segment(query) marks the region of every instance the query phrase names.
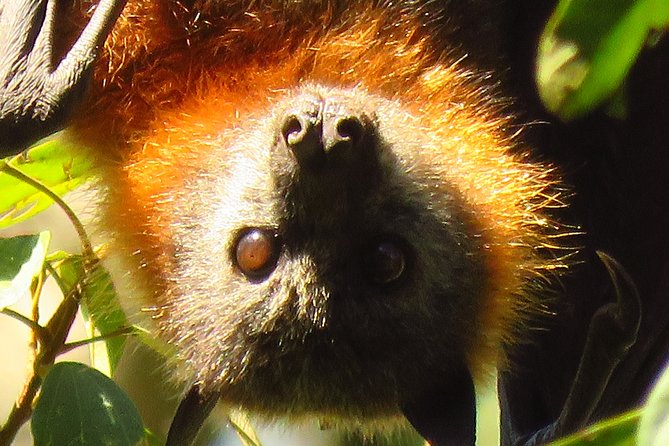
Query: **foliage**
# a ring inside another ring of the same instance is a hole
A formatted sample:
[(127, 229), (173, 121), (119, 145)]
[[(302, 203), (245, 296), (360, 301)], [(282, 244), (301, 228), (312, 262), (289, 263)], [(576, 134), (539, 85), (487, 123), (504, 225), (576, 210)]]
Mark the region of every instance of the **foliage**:
[[(56, 136), (52, 136), (41, 143), (6, 161), (8, 165), (39, 181), (56, 194), (61, 196), (83, 184), (92, 175), (92, 161), (87, 156), (85, 151), (77, 149), (76, 145)], [(24, 221), (50, 206), (54, 202), (51, 198), (15, 176), (5, 174), (0, 176), (0, 206), (0, 229)]]
[(601, 422), (587, 428), (575, 434), (554, 442), (549, 446), (583, 446), (590, 445), (613, 446), (632, 446), (645, 443), (637, 443), (636, 438), (636, 433), (641, 411), (635, 410)]
[[(0, 187), (5, 188), (0, 201), (0, 227), (17, 223), (55, 202), (64, 211), (79, 234), (82, 247), (81, 255), (60, 251), (48, 253), (51, 234), (47, 231), (36, 234), (0, 239), (0, 312), (26, 324), (32, 330), (32, 362), (25, 386), (4, 425), (0, 425), (0, 446), (9, 446), (21, 425), (32, 417), (31, 428), (35, 445), (86, 445), (103, 444), (112, 446), (157, 445), (165, 442), (146, 429), (134, 404), (120, 387), (111, 379), (125, 347), (126, 334), (139, 334), (142, 340), (147, 336), (141, 329), (129, 326), (109, 274), (101, 264), (99, 256), (105, 247), (93, 249), (86, 230), (75, 214), (59, 196), (93, 177), (91, 166), (76, 147), (57, 137), (53, 137), (20, 155), (0, 162)], [(62, 302), (44, 326), (38, 323), (42, 287), (46, 278), (53, 278), (62, 292)], [(233, 414), (230, 421), (244, 444), (257, 446), (261, 445), (248, 420), (243, 414)], [(56, 362), (58, 355), (86, 344), (90, 350), (92, 368), (80, 363)], [(81, 312), (89, 328), (90, 338), (70, 343), (66, 339), (77, 312)], [(33, 313), (28, 316), (16, 312), (9, 307), (28, 297), (32, 299)]]
[[(113, 373), (123, 351), (125, 339), (122, 335), (130, 332), (109, 276), (101, 265), (84, 228), (73, 212), (58, 195), (64, 193), (90, 176), (90, 167), (64, 143), (52, 138), (39, 146), (0, 164), (0, 185), (7, 188), (0, 201), (0, 212), (4, 217), (2, 223), (15, 223), (53, 202), (62, 207), (79, 233), (83, 254), (59, 252), (48, 254), (50, 236), (49, 232), (0, 239), (0, 311), (30, 326), (32, 333), (32, 362), (25, 386), (0, 432), (0, 445), (9, 445), (19, 428), (32, 414), (32, 429), (35, 445), (64, 444), (79, 445), (102, 444), (131, 446), (139, 443), (145, 436), (143, 424), (137, 410), (124, 391), (100, 371), (75, 363), (54, 363), (59, 355), (80, 345), (89, 345), (97, 353), (92, 363), (109, 375)], [(61, 303), (45, 325), (39, 325), (39, 302), (44, 281), (50, 277), (54, 279), (64, 296)], [(66, 340), (77, 311), (82, 312), (100, 336), (68, 344)], [(29, 295), (32, 299), (32, 315), (26, 316), (7, 308)]]
[(540, 94), (547, 108), (565, 120), (581, 117), (613, 98), (623, 87), (625, 78), (633, 65), (644, 45), (653, 43), (661, 31), (669, 27), (669, 0), (561, 0), (549, 21), (540, 40), (537, 63), (536, 78)]
[(14, 304), (19, 301), (24, 291), (28, 290), (33, 280), (40, 275), (51, 236), (49, 232), (45, 231), (39, 234), (27, 235), (4, 239), (0, 239), (0, 253), (7, 253), (0, 257), (0, 309)]
[(669, 365), (667, 365), (650, 395), (646, 404), (643, 415), (640, 421), (638, 436), (639, 444), (646, 446), (661, 446), (669, 444)]
[(44, 380), (39, 398), (34, 408), (31, 425), (35, 446), (62, 445), (80, 446), (95, 445), (135, 445), (143, 438), (144, 431), (140, 416), (131, 400), (109, 377), (81, 363), (61, 362), (53, 366)]

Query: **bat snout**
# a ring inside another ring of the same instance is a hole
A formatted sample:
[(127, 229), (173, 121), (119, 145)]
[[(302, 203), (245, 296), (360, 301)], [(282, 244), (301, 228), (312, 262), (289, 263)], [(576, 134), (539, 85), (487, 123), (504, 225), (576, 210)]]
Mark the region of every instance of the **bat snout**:
[(283, 115), (279, 131), (279, 140), (293, 155), (300, 169), (304, 171), (319, 171), (323, 169), (336, 169), (344, 172), (362, 165), (367, 165), (374, 156), (377, 146), (373, 138), (377, 130), (365, 111), (356, 109), (349, 98), (329, 97), (315, 99), (301, 96), (295, 99), (295, 104)]

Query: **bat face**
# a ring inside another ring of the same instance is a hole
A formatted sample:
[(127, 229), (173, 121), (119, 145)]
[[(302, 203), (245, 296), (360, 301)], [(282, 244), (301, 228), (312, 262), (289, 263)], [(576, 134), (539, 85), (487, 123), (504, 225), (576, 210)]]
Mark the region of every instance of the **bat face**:
[(195, 2), (193, 17), (204, 17), (201, 30), (184, 27), (170, 2), (147, 2), (131, 1), (110, 39), (91, 91), (90, 112), (74, 123), (73, 131), (99, 154), (107, 152), (100, 171), (107, 191), (103, 221), (114, 235), (114, 254), (127, 259), (118, 284), (145, 298), (142, 304), (156, 324), (158, 335), (177, 350), (177, 374), (188, 384), (233, 404), (268, 415), (313, 415), (366, 420), (397, 416), (401, 406), (437, 385), (459, 387), (462, 375), (469, 384), (504, 358), (502, 345), (516, 341), (518, 329), (538, 305), (527, 285), (560, 262), (542, 255), (548, 232), (561, 230), (542, 214), (545, 207), (560, 202), (550, 170), (509, 152), (516, 144), (491, 82), (440, 38), (458, 34), (440, 31), (450, 21), (429, 1), (417, 9), (415, 2), (229, 2)]
[(225, 399), (268, 413), (320, 413), (363, 417), (396, 414), (401, 401), (464, 363), (466, 350), (477, 335), (476, 320), (485, 287), (483, 255), (473, 220), (454, 186), (439, 180), (438, 173), (421, 153), (435, 151), (425, 129), (397, 104), (355, 89), (346, 90), (308, 85), (295, 90), (266, 110), (266, 115), (235, 130), (239, 137), (222, 141), (184, 197), (191, 197), (177, 204), (174, 293), (167, 303), (167, 331), (194, 370), (198, 382), (222, 390)]

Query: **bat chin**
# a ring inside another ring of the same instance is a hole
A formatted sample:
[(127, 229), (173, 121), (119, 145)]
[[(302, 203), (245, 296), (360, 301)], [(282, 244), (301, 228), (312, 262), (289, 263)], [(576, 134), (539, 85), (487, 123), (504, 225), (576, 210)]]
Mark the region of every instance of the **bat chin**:
[[(314, 379), (315, 373), (291, 375), (282, 374), (280, 381), (275, 371), (288, 365), (280, 362), (264, 369), (258, 368), (249, 371), (249, 375), (232, 384), (214, 390), (194, 384), (187, 392), (178, 409), (172, 424), (167, 445), (189, 444), (189, 435), (194, 435), (216, 403), (220, 402), (228, 409), (240, 409), (266, 421), (286, 420), (293, 423), (316, 422), (323, 428), (331, 428), (362, 432), (365, 436), (386, 435), (399, 428), (406, 427), (407, 421), (431, 444), (442, 446), (474, 445), (476, 418), (474, 384), (466, 367), (456, 370), (445, 377), (444, 384), (435, 383), (409, 395), (404, 395), (386, 378), (368, 373), (353, 383), (343, 381), (352, 377), (322, 374), (322, 380)], [(305, 361), (301, 365), (307, 369), (314, 366)]]

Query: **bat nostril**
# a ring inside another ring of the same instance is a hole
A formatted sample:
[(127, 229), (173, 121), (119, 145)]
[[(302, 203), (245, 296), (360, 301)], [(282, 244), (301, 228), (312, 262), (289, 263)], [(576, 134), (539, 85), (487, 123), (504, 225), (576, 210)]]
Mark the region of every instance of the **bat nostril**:
[(300, 142), (304, 138), (305, 130), (305, 126), (302, 120), (298, 116), (294, 115), (289, 115), (286, 119), (282, 128), (282, 135), (287, 145), (292, 147)]
[(324, 134), (324, 145), (326, 153), (343, 153), (347, 152), (350, 156), (355, 156), (351, 152), (356, 148), (362, 139), (364, 130), (363, 124), (359, 117), (352, 116), (336, 117), (329, 122), (325, 124)]
[(307, 115), (293, 113), (288, 115), (285, 119), (281, 129), (281, 135), (286, 145), (294, 155), (300, 165), (306, 165), (318, 160), (323, 154), (323, 147), (320, 128), (320, 122), (316, 122)]
[(361, 121), (358, 117), (352, 116), (341, 118), (336, 122), (335, 128), (338, 136), (343, 139), (350, 141), (355, 146), (362, 138), (364, 129)]
[(363, 147), (363, 142), (370, 133), (371, 129), (364, 114), (351, 112), (347, 112), (334, 116), (323, 124), (323, 142), (326, 154), (333, 159), (346, 160), (355, 164), (362, 162), (368, 155), (364, 152), (371, 150), (371, 146), (367, 147)]

